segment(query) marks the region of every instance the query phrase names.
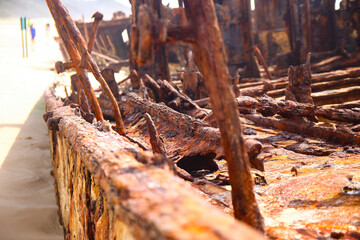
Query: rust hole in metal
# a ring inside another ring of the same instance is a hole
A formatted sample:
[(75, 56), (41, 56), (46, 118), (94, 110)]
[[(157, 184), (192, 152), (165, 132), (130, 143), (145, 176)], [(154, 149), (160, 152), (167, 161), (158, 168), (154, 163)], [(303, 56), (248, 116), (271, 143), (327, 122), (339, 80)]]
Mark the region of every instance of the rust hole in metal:
[(219, 168), (215, 161), (214, 161), (216, 154), (214, 153), (209, 153), (205, 155), (203, 155), (187, 156), (182, 158), (177, 162), (177, 166), (183, 169), (191, 174), (195, 174), (198, 171), (203, 170), (207, 170), (211, 172), (216, 172)]

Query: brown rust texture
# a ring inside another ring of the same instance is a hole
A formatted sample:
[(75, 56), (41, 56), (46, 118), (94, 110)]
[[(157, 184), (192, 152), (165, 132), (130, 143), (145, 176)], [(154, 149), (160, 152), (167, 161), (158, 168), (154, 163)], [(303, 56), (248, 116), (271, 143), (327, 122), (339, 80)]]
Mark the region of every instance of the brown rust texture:
[[(161, 104), (154, 103), (141, 98), (135, 94), (129, 93), (126, 100), (123, 101), (123, 113), (126, 120), (125, 124), (127, 130), (127, 134), (135, 139), (148, 149), (150, 149), (151, 138), (149, 138), (148, 127), (145, 125), (144, 114), (147, 113), (155, 119), (154, 123), (166, 147), (167, 154), (171, 160), (177, 162), (185, 157), (194, 157), (192, 162), (195, 166), (197, 163), (196, 159), (201, 157), (208, 156), (211, 160), (224, 158), (224, 151), (221, 146), (221, 142), (219, 129), (212, 127), (205, 121), (199, 120), (175, 111), (168, 107)], [(251, 167), (258, 169), (262, 171), (263, 167), (262, 163), (256, 157), (257, 153), (261, 150), (258, 142), (249, 139), (245, 139), (245, 147), (248, 153)]]
[[(300, 140), (277, 141), (275, 153), (265, 164), (266, 170), (268, 171), (267, 178), (269, 185), (264, 187), (261, 191), (262, 196), (259, 204), (266, 209), (264, 215), (276, 221), (267, 225), (267, 236), (283, 239), (311, 239), (331, 236), (340, 232), (344, 239), (357, 239), (360, 233), (359, 222), (360, 196), (354, 192), (346, 192), (346, 186), (359, 181), (359, 170), (360, 158), (354, 152), (334, 146), (332, 148), (315, 141)], [(327, 156), (315, 156), (314, 152), (310, 154), (310, 147), (318, 144), (317, 151)], [(290, 146), (294, 146), (293, 150), (297, 151), (295, 146), (307, 152), (297, 153), (283, 149), (286, 145), (288, 150)], [(297, 170), (297, 176), (290, 171), (293, 167)], [(305, 146), (300, 147), (301, 143)]]
[[(312, 239), (327, 238), (340, 234), (345, 239), (357, 239), (360, 232), (359, 223), (360, 197), (359, 187), (350, 187), (359, 183), (360, 178), (359, 171), (360, 163), (359, 148), (351, 144), (346, 146), (331, 144), (321, 140), (302, 137), (297, 134), (291, 134), (280, 131), (261, 128), (257, 123), (253, 123), (242, 120), (248, 123), (244, 126), (256, 130), (256, 138), (263, 143), (263, 154), (267, 155), (265, 162), (265, 177), (268, 185), (257, 186), (255, 191), (260, 195), (259, 203), (266, 221), (266, 231), (268, 239)], [(295, 168), (297, 174), (293, 173)]]
[[(73, 62), (77, 65), (76, 70), (79, 76), (82, 86), (87, 94), (90, 101), (95, 103), (93, 106), (96, 118), (101, 121), (103, 117), (101, 110), (96, 108), (98, 104), (97, 100), (94, 95), (91, 85), (87, 78), (86, 73), (82, 65), (85, 65), (92, 73), (96, 79), (101, 85), (113, 105), (113, 109), (117, 126), (117, 130), (121, 135), (125, 132), (119, 108), (115, 99), (108, 85), (100, 72), (99, 68), (88, 52), (86, 43), (67, 10), (60, 0), (47, 0), (47, 4), (54, 20), (55, 20), (57, 29), (64, 41), (69, 40), (66, 46)], [(90, 85), (86, 89), (85, 85)]]
[(129, 98), (123, 106), (124, 115), (126, 120), (125, 123), (127, 127), (127, 133), (143, 143), (143, 145), (150, 149), (148, 131), (144, 117), (143, 117), (146, 112), (150, 114), (154, 119), (154, 123), (158, 131), (162, 137), (164, 139), (168, 156), (172, 156), (176, 159), (186, 156), (206, 155), (210, 153), (218, 157), (223, 156), (223, 150), (220, 146), (220, 134), (218, 129), (213, 128), (205, 122), (193, 118), (184, 114), (179, 113), (171, 109), (166, 106), (150, 102), (140, 98), (134, 94), (129, 94), (128, 98)]
[[(264, 146), (261, 155), (267, 155), (265, 162), (265, 176), (267, 184), (263, 182), (255, 188), (259, 204), (267, 223), (265, 228), (267, 236), (271, 239), (309, 239), (333, 236), (337, 234), (343, 235), (349, 239), (356, 238), (360, 231), (358, 225), (359, 217), (358, 213), (360, 198), (358, 194), (347, 194), (344, 189), (349, 184), (359, 182), (360, 178), (358, 171), (360, 165), (359, 148), (352, 147), (356, 143), (351, 143), (347, 146), (336, 145), (317, 139), (304, 138), (297, 134), (291, 134), (276, 130), (259, 127), (256, 121), (252, 122), (242, 119), (243, 126), (247, 129), (252, 129), (255, 139), (259, 140)], [(204, 182), (192, 184), (197, 188), (201, 189), (204, 193), (210, 196), (209, 202), (222, 207), (227, 212), (232, 213), (231, 206), (231, 193), (223, 187), (213, 185), (210, 181), (215, 178), (226, 176), (227, 172), (224, 160), (216, 161), (220, 170), (206, 174)], [(165, 142), (172, 157), (184, 150), (190, 151), (190, 147), (203, 147), (197, 142), (190, 142), (197, 137), (186, 136), (186, 131), (177, 129), (169, 123), (165, 123), (154, 117), (155, 124)], [(125, 122), (128, 130), (128, 135), (132, 136), (143, 143), (148, 149), (150, 147), (142, 112), (137, 111), (134, 106), (123, 109)], [(336, 140), (341, 142), (343, 138), (339, 135)], [(292, 169), (296, 169), (297, 175), (293, 174)], [(335, 139), (336, 134), (329, 134)], [(291, 120), (295, 126), (302, 124), (297, 124)], [(175, 152), (177, 147), (180, 152)], [(297, 133), (305, 131), (298, 130)], [(179, 141), (181, 145), (176, 145)]]
[(52, 113), (47, 115), (56, 118), (60, 118), (58, 131), (50, 131), (56, 192), (59, 209), (59, 215), (67, 239), (194, 239), (194, 235), (198, 239), (261, 239), (260, 235), (243, 224), (235, 221), (230, 217), (206, 203), (199, 193), (182, 180), (176, 177), (170, 172), (141, 162), (152, 162), (153, 155), (149, 151), (144, 151), (126, 138), (111, 131), (107, 131), (100, 125), (93, 125), (86, 122), (76, 114), (77, 111), (68, 106), (64, 106), (48, 91), (45, 96), (47, 111)]
[(229, 73), (226, 60), (225, 49), (221, 36), (213, 2), (205, 1), (184, 1), (186, 14), (190, 25), (193, 27), (196, 43), (191, 46), (194, 53), (194, 59), (197, 63), (200, 70), (203, 73), (214, 114), (216, 117), (221, 136), (225, 156), (228, 163), (230, 181), (232, 188), (232, 196), (235, 218), (245, 222), (260, 231), (263, 231), (263, 219), (256, 203), (256, 199), (253, 190), (253, 181), (250, 172), (250, 166), (244, 144), (241, 130), (241, 126), (236, 108), (236, 101), (230, 85)]

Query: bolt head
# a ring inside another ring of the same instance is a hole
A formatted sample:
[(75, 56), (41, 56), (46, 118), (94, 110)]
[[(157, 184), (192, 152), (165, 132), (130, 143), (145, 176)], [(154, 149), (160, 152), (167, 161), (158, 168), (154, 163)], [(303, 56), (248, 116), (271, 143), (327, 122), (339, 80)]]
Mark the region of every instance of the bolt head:
[(92, 17), (92, 19), (93, 17), (95, 21), (101, 21), (103, 18), (103, 14), (97, 11), (97, 12), (94, 13)]

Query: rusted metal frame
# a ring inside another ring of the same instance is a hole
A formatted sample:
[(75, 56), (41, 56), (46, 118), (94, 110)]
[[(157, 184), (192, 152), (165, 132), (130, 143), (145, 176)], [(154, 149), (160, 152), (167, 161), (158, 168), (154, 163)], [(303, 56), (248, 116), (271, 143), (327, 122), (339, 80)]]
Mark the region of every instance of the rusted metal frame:
[(58, 32), (61, 37), (69, 55), (74, 65), (76, 71), (79, 77), (81, 86), (84, 90), (87, 97), (89, 99), (96, 118), (99, 122), (104, 120), (103, 115), (101, 109), (94, 92), (93, 88), (92, 88), (86, 72), (84, 69), (79, 67), (81, 62), (81, 58), (79, 53), (76, 49), (73, 42), (69, 37), (65, 28), (61, 21), (60, 17), (57, 12), (57, 10), (54, 6), (51, 0), (47, 0), (48, 6), (56, 25)]
[[(136, 109), (141, 111), (147, 113), (154, 118), (158, 119), (158, 122), (162, 122), (171, 128), (175, 129), (180, 132), (184, 133), (184, 135), (192, 139), (189, 141), (198, 140), (203, 141), (208, 143), (210, 147), (206, 149), (210, 151), (210, 148), (220, 156), (224, 156), (221, 146), (221, 142), (219, 129), (213, 127), (208, 123), (204, 121), (196, 119), (185, 114), (180, 113), (166, 106), (166, 105), (154, 103), (143, 98), (134, 93), (128, 93), (127, 96), (126, 102), (129, 106), (129, 109)], [(253, 139), (248, 138), (244, 140), (247, 153), (253, 157), (249, 159), (252, 168), (255, 168), (261, 171), (264, 171), (264, 166), (262, 161), (257, 159), (254, 155), (254, 148), (259, 149), (260, 142)], [(191, 154), (195, 154), (199, 151), (198, 146), (190, 146), (197, 149), (190, 150)], [(186, 146), (185, 151), (189, 150)], [(134, 138), (138, 137), (138, 132), (137, 134)]]
[(100, 21), (103, 19), (103, 14), (102, 14), (99, 12), (95, 12), (92, 17), (93, 19), (94, 17), (94, 22), (93, 22), (91, 34), (87, 45), (88, 51), (90, 54), (94, 45), (95, 38), (96, 38)]
[(290, 100), (295, 101), (301, 103), (305, 103), (314, 104), (311, 95), (311, 87), (312, 79), (310, 67), (310, 54), (309, 52), (307, 63), (299, 66), (290, 66), (288, 72), (288, 77), (289, 81), (285, 91), (285, 100)]
[(190, 25), (194, 28), (195, 36), (197, 43), (192, 45), (195, 59), (204, 76), (212, 107), (217, 120), (223, 142), (225, 156), (228, 163), (230, 181), (232, 188), (232, 198), (234, 209), (234, 214), (236, 218), (263, 232), (264, 228), (263, 218), (257, 205), (255, 196), (253, 190), (253, 182), (250, 171), (250, 166), (244, 143), (239, 116), (236, 107), (237, 105), (230, 84), (230, 79), (226, 59), (225, 50), (218, 24), (213, 1), (203, 0), (194, 1), (188, 0), (184, 0), (186, 15)]
[(71, 38), (75, 46), (80, 54), (82, 58), (81, 63), (86, 63), (92, 73), (97, 80), (101, 85), (107, 95), (112, 103), (115, 117), (115, 120), (117, 128), (117, 132), (122, 135), (125, 135), (125, 130), (124, 126), (120, 112), (119, 107), (115, 98), (105, 80), (101, 74), (100, 70), (95, 62), (87, 50), (87, 45), (82, 37), (80, 32), (76, 26), (74, 22), (64, 6), (60, 0), (47, 0), (48, 5), (51, 6), (51, 9), (59, 18), (64, 25), (66, 31)]
[(327, 95), (314, 96), (313, 99), (316, 105), (336, 104), (340, 104), (345, 102), (359, 100), (360, 98), (360, 87), (356, 87), (348, 89), (346, 91), (342, 91)]
[[(319, 92), (331, 90), (344, 88), (349, 87), (359, 86), (360, 84), (360, 78), (346, 78), (342, 80), (341, 80), (313, 83), (311, 86), (312, 93), (317, 93)], [(267, 96), (268, 95), (275, 98), (280, 97), (285, 95), (285, 84), (277, 84), (278, 87), (271, 91), (267, 92)], [(331, 96), (331, 94), (328, 95)]]
[[(317, 83), (331, 81), (339, 80), (347, 78), (353, 78), (360, 77), (360, 68), (356, 68), (353, 70), (338, 70), (329, 72), (312, 74), (312, 83)], [(258, 86), (264, 84), (264, 83), (261, 79), (254, 81), (247, 82), (243, 79), (241, 80), (245, 83), (242, 83), (238, 85), (241, 89), (251, 87)], [(279, 89), (285, 86), (284, 84), (288, 82), (288, 77), (286, 76), (287, 77), (283, 77), (272, 80), (271, 83), (274, 85), (275, 89)]]
[(72, 62), (67, 62), (63, 63), (62, 61), (57, 61), (55, 64), (55, 69), (58, 74), (64, 72), (64, 71), (75, 67), (74, 63)]
[(87, 41), (89, 41), (88, 31), (84, 17), (84, 15), (82, 15), (82, 22), (84, 30), (84, 37), (85, 41), (89, 42)]
[(305, 18), (305, 33), (306, 37), (307, 53), (311, 52), (312, 50), (312, 45), (311, 40), (312, 42), (311, 24), (311, 19), (310, 4), (310, 0), (304, 0), (304, 4)]
[(154, 154), (159, 154), (161, 155), (160, 159), (159, 157), (154, 157), (154, 165), (159, 166), (164, 165), (165, 162), (169, 166), (169, 170), (175, 174), (175, 173), (179, 176), (184, 178), (185, 179), (193, 180), (190, 174), (189, 174), (185, 171), (177, 166), (174, 162), (167, 157), (165, 145), (162, 139), (158, 134), (154, 123), (151, 117), (148, 113), (145, 113), (144, 116), (148, 130), (148, 131), (150, 138), (150, 142)]
[(104, 54), (93, 51), (92, 50), (91, 54), (99, 57), (109, 61), (113, 63), (116, 63), (125, 64), (129, 62), (125, 60), (122, 61)]
[(234, 14), (235, 18), (238, 18), (237, 22), (239, 29), (240, 27), (241, 38), (243, 49), (243, 55), (249, 69), (250, 74), (254, 77), (260, 77), (260, 73), (258, 67), (255, 62), (252, 52), (252, 48), (254, 44), (253, 34), (253, 30), (251, 18), (251, 13), (250, 0), (236, 0), (236, 8), (234, 9), (235, 13)]
[[(88, 34), (86, 25), (83, 18), (84, 30), (85, 36), (85, 40), (88, 41), (88, 48), (89, 54), (90, 52), (91, 54), (94, 43), (94, 42), (96, 39), (96, 37), (98, 29), (99, 24), (103, 17), (103, 16), (101, 13), (97, 12), (92, 16), (94, 18), (94, 22), (92, 26), (92, 29), (90, 39), (88, 40)], [(75, 67), (73, 62), (67, 62), (63, 63), (60, 61), (56, 63), (55, 67), (58, 73), (65, 72), (63, 71), (68, 70)]]
[(111, 48), (112, 54), (115, 54), (116, 52), (115, 46), (114, 45), (112, 41), (110, 36), (108, 35), (110, 34), (106, 34), (106, 38)]
[(100, 70), (94, 60), (93, 60), (88, 52), (84, 53), (86, 54), (85, 56), (87, 60), (90, 65), (90, 69), (94, 76), (100, 83), (102, 87), (112, 103), (115, 117), (115, 120), (117, 128), (117, 132), (122, 135), (125, 135), (125, 130), (124, 125), (119, 108), (118, 104), (108, 85), (105, 80), (101, 74)]
[(268, 79), (271, 80), (272, 80), (272, 77), (267, 65), (260, 50), (257, 46), (253, 46), (253, 51), (257, 57), (264, 69), (266, 73)]
[(360, 123), (360, 113), (349, 109), (339, 109), (327, 107), (318, 107), (311, 104), (298, 103), (293, 101), (288, 100), (284, 101), (279, 101), (274, 99), (270, 97), (266, 97), (254, 98), (246, 96), (241, 96), (236, 99), (238, 104), (239, 110), (241, 113), (245, 113), (251, 112), (254, 108), (258, 112), (265, 116), (272, 116), (278, 114), (284, 117), (300, 117), (302, 116), (312, 118), (316, 116), (320, 116), (331, 120), (347, 122), (356, 123)]
[(107, 50), (108, 48), (109, 47), (107, 43), (102, 35), (101, 36), (100, 34), (98, 39), (100, 40), (100, 44), (99, 44), (103, 52), (105, 52), (106, 48)]
[(183, 0), (178, 0), (178, 3), (179, 7), (183, 7)]
[(190, 135), (194, 135), (199, 127), (209, 127), (211, 126), (202, 121), (196, 119), (192, 117), (185, 114), (180, 113), (170, 108), (165, 105), (158, 104), (144, 99), (140, 97), (134, 93), (127, 93), (128, 99), (127, 103), (148, 113), (152, 116), (155, 116), (171, 123), (177, 126), (184, 131), (188, 132)]
[(161, 140), (156, 130), (156, 128), (153, 121), (151, 117), (148, 113), (145, 113), (144, 116), (147, 125), (150, 138), (150, 142), (152, 147), (153, 153), (158, 153), (162, 155), (166, 156), (166, 151), (164, 145)]
[(299, 33), (299, 29), (298, 22), (299, 24), (298, 18), (297, 1), (295, 0), (288, 0), (288, 14), (287, 25), (289, 37), (290, 44), (294, 62), (292, 63), (295, 65), (300, 65), (301, 62), (300, 57), (300, 44)]
[[(238, 106), (239, 112), (243, 114), (247, 114), (252, 113), (254, 109), (258, 112), (265, 116), (272, 116), (278, 114), (284, 117), (300, 117), (300, 116), (312, 118), (316, 116), (320, 116), (327, 119), (337, 121), (347, 122), (352, 123), (360, 123), (360, 113), (349, 109), (343, 109), (346, 105), (338, 108), (332, 107), (327, 107), (317, 106), (310, 104), (306, 104), (294, 102), (289, 100), (285, 101), (280, 101), (273, 98), (267, 96), (256, 98), (248, 96), (241, 96), (236, 98)], [(204, 98), (197, 102), (200, 105), (206, 105), (210, 102), (208, 98)], [(357, 107), (357, 104), (350, 104), (347, 108), (352, 108)]]
[[(163, 79), (170, 81), (170, 73), (169, 69), (168, 64), (167, 50), (165, 44), (159, 44), (156, 49), (155, 52), (155, 64), (157, 69), (156, 71), (158, 75), (157, 76), (158, 78)], [(157, 15), (158, 19), (162, 19), (163, 17), (163, 8), (162, 1), (160, 0), (145, 0), (148, 1), (150, 5), (151, 4), (152, 4), (152, 8), (155, 12)]]
[[(360, 69), (357, 68), (353, 70), (340, 70), (329, 72), (324, 73), (312, 74), (312, 92), (317, 92), (325, 90), (336, 89), (344, 87), (348, 84), (348, 86), (358, 86), (357, 82), (359, 81), (360, 73)], [(288, 77), (283, 77), (276, 79), (272, 80), (271, 83), (275, 90), (268, 89), (267, 95), (268, 95), (274, 98), (280, 97), (285, 95), (285, 88), (288, 83)], [(265, 81), (257, 81), (243, 84), (239, 84), (239, 88), (242, 89), (242, 95), (256, 96), (251, 93), (260, 93), (264, 91), (264, 86), (268, 83)]]
[(278, 129), (278, 130), (291, 132), (296, 133), (300, 133), (311, 137), (323, 139), (335, 143), (356, 146), (360, 146), (360, 134), (356, 134), (351, 132), (352, 131), (348, 132), (340, 127), (339, 129), (335, 129), (331, 127), (324, 127), (316, 125), (315, 124), (299, 120), (297, 121), (290, 121), (282, 119), (278, 119), (273, 117), (265, 117), (258, 115), (251, 114), (247, 115), (243, 115), (243, 117), (252, 121), (257, 125)]
[[(59, 151), (68, 152), (77, 159), (81, 158), (81, 165), (87, 169), (95, 184), (101, 188), (106, 203), (103, 207), (114, 208), (114, 218), (119, 219), (115, 222), (111, 216), (109, 220), (111, 233), (125, 225), (121, 224), (125, 221), (129, 230), (126, 235), (139, 239), (161, 239), (171, 239), (181, 236), (187, 238), (193, 238), (200, 232), (205, 239), (219, 238), (232, 240), (239, 239), (265, 239), (261, 235), (243, 224), (234, 222), (228, 215), (212, 206), (207, 202), (195, 191), (189, 191), (189, 184), (176, 178), (168, 171), (161, 170), (157, 167), (145, 166), (139, 162), (147, 161), (151, 162), (154, 157), (149, 151), (143, 151), (138, 147), (124, 139), (111, 133), (107, 134), (100, 133), (96, 127), (85, 123), (81, 120), (77, 122), (77, 118), (69, 108), (55, 109), (56, 104), (62, 104), (52, 97), (51, 90), (45, 93), (47, 111), (54, 111), (53, 117), (65, 119), (58, 125), (62, 134), (51, 133), (54, 137), (52, 143), (53, 155), (57, 164)], [(74, 232), (68, 233), (77, 235), (79, 230), (85, 229), (89, 221), (82, 221), (84, 228), (73, 228)], [(107, 220), (100, 218), (99, 226), (107, 226)], [(88, 209), (81, 209), (77, 212), (88, 214)], [(94, 231), (88, 231), (87, 236), (92, 239)], [(95, 141), (82, 141), (88, 138), (90, 134)], [(126, 156), (128, 161), (120, 161), (121, 156)], [(121, 238), (123, 231), (113, 235)], [(66, 156), (60, 158), (60, 162), (66, 161)], [(169, 231), (169, 223), (174, 226)], [(161, 186), (154, 190), (154, 186)], [(75, 214), (73, 219), (77, 220)], [(125, 198), (118, 197), (125, 195)], [(72, 148), (76, 144), (76, 149)]]
[(172, 94), (173, 95), (181, 101), (185, 102), (184, 103), (189, 105), (194, 109), (198, 111), (198, 113), (196, 114), (198, 118), (201, 118), (207, 115), (193, 100), (186, 95), (180, 92), (173, 87), (168, 81), (165, 80), (160, 82), (160, 87), (166, 91), (168, 95)]
[[(133, 54), (137, 51), (138, 46), (137, 46), (139, 38), (138, 33), (138, 23), (139, 19), (140, 7), (142, 4), (146, 4), (156, 16), (154, 17), (159, 21), (162, 17), (161, 11), (163, 6), (160, 0), (132, 0), (132, 8), (133, 24), (131, 28), (131, 47), (132, 53), (130, 57), (134, 58)], [(153, 72), (152, 75), (156, 78), (170, 80), (170, 74), (168, 66), (167, 51), (163, 43), (158, 42), (157, 48), (155, 50), (153, 58), (154, 58), (154, 61), (150, 60), (151, 64), (148, 64), (150, 68)], [(141, 77), (145, 74), (137, 61), (133, 61), (132, 67), (138, 72)], [(149, 24), (154, 24), (153, 22)]]

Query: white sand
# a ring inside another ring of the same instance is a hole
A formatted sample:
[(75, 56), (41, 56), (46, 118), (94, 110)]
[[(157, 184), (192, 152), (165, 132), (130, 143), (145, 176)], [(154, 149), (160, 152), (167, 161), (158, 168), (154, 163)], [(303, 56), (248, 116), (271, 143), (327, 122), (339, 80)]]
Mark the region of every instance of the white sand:
[[(56, 60), (61, 60), (61, 55), (58, 49), (58, 45), (53, 41), (52, 37), (45, 34), (45, 25), (49, 20), (32, 19), (37, 31), (36, 43), (33, 49), (30, 43), (30, 35), (28, 35), (29, 47), (29, 59), (23, 59), (21, 49), (20, 20), (16, 19), (8, 20), (0, 19), (0, 158), (0, 240), (32, 239), (40, 240), (63, 239), (62, 229), (58, 222), (57, 209), (53, 185), (53, 179), (50, 174), (51, 168), (51, 160), (48, 135), (46, 126), (42, 118), (44, 111), (43, 91), (55, 79), (55, 73), (49, 70)], [(51, 35), (55, 34), (54, 26), (51, 21)]]

